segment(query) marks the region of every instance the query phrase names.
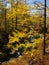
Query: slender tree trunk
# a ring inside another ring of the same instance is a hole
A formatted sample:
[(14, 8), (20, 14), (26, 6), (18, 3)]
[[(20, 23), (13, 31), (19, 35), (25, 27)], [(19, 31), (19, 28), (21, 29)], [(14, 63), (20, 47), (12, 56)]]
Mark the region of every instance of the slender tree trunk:
[(5, 31), (7, 31), (7, 24), (6, 13), (6, 7), (5, 9)]
[(44, 0), (44, 49), (43, 50), (45, 56), (46, 50), (46, 0)]

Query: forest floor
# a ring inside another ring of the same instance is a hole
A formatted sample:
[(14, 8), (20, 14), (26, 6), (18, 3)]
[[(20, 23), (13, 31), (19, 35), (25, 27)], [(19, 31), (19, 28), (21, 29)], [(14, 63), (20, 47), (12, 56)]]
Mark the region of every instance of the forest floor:
[(41, 54), (37, 55), (39, 54), (33, 55), (31, 58), (30, 54), (26, 54), (21, 57), (20, 55), (20, 57), (16, 59), (17, 58), (13, 59), (15, 58), (11, 58), (8, 62), (3, 62), (2, 65), (49, 65), (49, 54), (43, 55), (44, 54), (39, 55)]

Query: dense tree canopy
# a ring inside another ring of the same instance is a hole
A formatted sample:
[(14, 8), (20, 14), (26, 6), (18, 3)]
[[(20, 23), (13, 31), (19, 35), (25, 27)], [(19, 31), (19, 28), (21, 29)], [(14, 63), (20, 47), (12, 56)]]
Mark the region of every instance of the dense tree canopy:
[[(44, 18), (43, 13), (44, 15), (43, 9), (42, 11), (40, 10), (36, 10), (34, 13), (33, 9), (36, 9), (41, 8), (41, 4), (40, 3), (36, 4), (33, 6), (30, 5), (26, 3), (26, 0), (25, 1), (23, 0), (3, 0), (5, 1), (2, 0), (0, 7), (0, 54), (1, 60), (3, 58), (5, 59), (2, 61), (7, 60), (5, 58), (12, 57), (17, 57), (25, 54), (26, 53), (30, 54), (32, 56), (35, 54), (42, 54), (43, 46), (43, 41), (44, 37), (43, 39), (44, 25), (43, 26), (44, 23)], [(48, 45), (49, 39), (48, 35), (49, 31), (49, 16), (47, 16), (47, 25), (46, 23), (47, 28), (46, 29), (47, 32), (46, 35), (47, 33), (46, 38), (46, 42)], [(49, 12), (49, 10), (47, 9), (48, 14)], [(48, 51), (48, 48), (47, 49)]]

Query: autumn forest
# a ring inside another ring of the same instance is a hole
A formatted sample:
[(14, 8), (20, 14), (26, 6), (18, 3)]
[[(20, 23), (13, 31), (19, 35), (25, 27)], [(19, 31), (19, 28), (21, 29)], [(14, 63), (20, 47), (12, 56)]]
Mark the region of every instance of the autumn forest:
[[(32, 0), (34, 1), (30, 0), (0, 0), (0, 65), (49, 65), (49, 6), (46, 5), (46, 10), (44, 13), (44, 2), (43, 2), (39, 0)], [(46, 43), (45, 48), (45, 52), (46, 52), (44, 55), (44, 39), (45, 39), (45, 43)], [(45, 23), (46, 21), (46, 28), (44, 28), (44, 20), (46, 20)], [(46, 14), (46, 19), (44, 18), (45, 12)], [(45, 34), (45, 38), (44, 37), (44, 32)]]

